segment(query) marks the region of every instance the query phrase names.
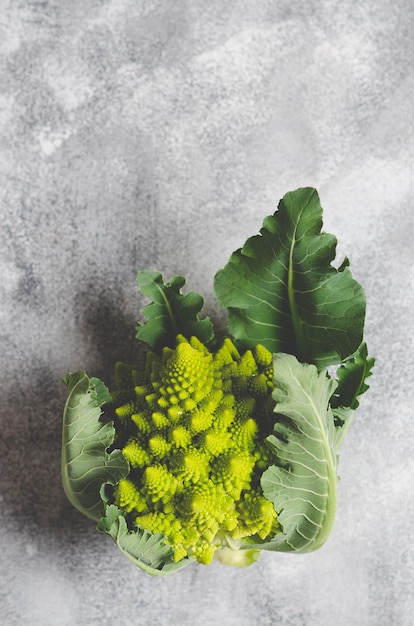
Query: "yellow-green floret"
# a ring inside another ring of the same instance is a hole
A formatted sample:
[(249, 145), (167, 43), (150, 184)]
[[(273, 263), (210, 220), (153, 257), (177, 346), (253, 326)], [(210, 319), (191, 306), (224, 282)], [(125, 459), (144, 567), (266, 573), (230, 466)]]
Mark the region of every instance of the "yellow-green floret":
[(145, 368), (141, 370), (119, 366), (117, 373), (119, 391), (114, 396), (116, 404), (118, 443), (131, 467), (130, 475), (116, 486), (113, 500), (140, 528), (162, 533), (173, 549), (177, 561), (188, 556), (206, 564), (212, 561), (215, 549), (250, 537), (254, 541), (269, 539), (278, 531), (277, 516), (272, 504), (264, 498), (260, 485), (260, 475), (270, 463), (269, 453), (263, 442), (272, 425), (273, 403), (271, 395), (273, 384), (272, 355), (262, 345), (241, 355), (230, 340), (226, 339), (219, 350), (212, 354), (196, 337), (188, 341), (179, 335), (175, 349), (165, 348), (161, 357), (151, 352), (147, 354)]

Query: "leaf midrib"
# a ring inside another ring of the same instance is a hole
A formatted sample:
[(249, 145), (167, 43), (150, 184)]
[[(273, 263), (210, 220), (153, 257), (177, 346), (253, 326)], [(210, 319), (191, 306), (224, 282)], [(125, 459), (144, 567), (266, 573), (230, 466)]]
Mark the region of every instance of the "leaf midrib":
[(154, 284), (158, 290), (165, 304), (167, 312), (171, 322), (172, 328), (174, 335), (178, 334), (177, 324), (174, 315), (169, 301), (164, 292), (155, 281)]
[[(322, 416), (315, 405), (314, 401), (297, 378), (292, 373), (292, 377), (302, 390), (309, 403), (316, 418), (316, 423), (318, 424), (321, 435), (321, 439), (327, 466), (327, 479), (328, 493), (326, 499), (327, 505), (324, 513), (324, 521), (320, 526), (320, 532), (308, 545), (312, 544), (312, 549), (315, 550), (317, 545), (322, 545), (330, 531), (334, 519), (336, 507), (336, 490), (331, 488), (332, 482), (336, 482), (336, 466), (332, 454), (332, 447), (329, 442), (328, 437), (328, 431), (323, 421)], [(325, 519), (330, 518), (327, 526)], [(306, 546), (302, 551), (306, 550)]]
[(296, 342), (298, 357), (302, 360), (305, 354), (305, 348), (306, 342), (303, 330), (303, 325), (304, 323), (299, 314), (295, 298), (295, 291), (293, 281), (294, 274), (293, 257), (294, 248), (297, 242), (296, 239), (296, 235), (299, 223), (303, 213), (310, 202), (310, 198), (299, 214), (293, 231), (291, 243), (289, 251), (288, 282), (288, 299), (293, 325)]

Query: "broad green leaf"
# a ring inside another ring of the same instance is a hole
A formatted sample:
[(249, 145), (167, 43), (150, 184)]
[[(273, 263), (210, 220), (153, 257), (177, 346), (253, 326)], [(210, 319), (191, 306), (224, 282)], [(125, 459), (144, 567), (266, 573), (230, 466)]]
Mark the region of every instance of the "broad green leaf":
[(337, 242), (333, 235), (322, 233), (322, 210), (317, 192), (312, 188), (303, 188), (286, 194), (280, 202), (275, 214), (265, 219), (260, 234), (248, 239), (242, 249), (234, 252), (226, 266), (215, 275), (215, 291), (219, 304), (228, 309), (228, 328), (241, 347), (249, 348), (261, 343), (273, 353), (282, 352), (293, 354), (303, 362), (314, 363), (320, 368), (342, 361), (356, 350), (362, 340), (365, 312), (365, 294), (361, 286), (353, 279), (346, 259), (338, 269), (332, 266)]
[(208, 318), (200, 320), (198, 314), (203, 306), (203, 298), (192, 290), (182, 295), (181, 290), (185, 283), (185, 279), (180, 276), (174, 276), (170, 282), (165, 285), (162, 275), (158, 272), (150, 270), (143, 270), (138, 273), (137, 280), (141, 292), (153, 301), (142, 309), (147, 322), (137, 324), (137, 338), (149, 344), (154, 351), (160, 351), (164, 346), (175, 347), (177, 334), (182, 334), (188, 339), (194, 335), (206, 345), (213, 339), (213, 325)]
[(99, 520), (98, 529), (110, 535), (124, 555), (128, 557), (132, 562), (148, 574), (155, 576), (160, 576), (169, 574), (177, 571), (192, 562), (192, 559), (184, 559), (177, 563), (173, 559), (174, 555), (173, 550), (170, 546), (165, 543), (165, 537), (159, 533), (153, 533), (135, 526), (133, 530), (128, 529), (127, 522), (121, 511), (114, 505), (107, 506), (106, 516)]
[(266, 439), (275, 456), (275, 465), (269, 467), (262, 476), (261, 483), (265, 497), (274, 504), (283, 532), (264, 548), (279, 551), (310, 552), (318, 549), (326, 540), (334, 523), (337, 495), (337, 483), (334, 421), (329, 402), (337, 383), (318, 370), (314, 365), (302, 364), (292, 355), (278, 354), (274, 356), (274, 388), (273, 397), (276, 402), (275, 411), (277, 415), (274, 432)]
[(84, 371), (66, 375), (63, 381), (68, 390), (68, 394), (63, 417), (62, 448), (62, 479), (65, 492), (70, 502), (81, 512), (96, 521), (104, 514), (104, 506), (100, 496), (100, 490), (103, 483), (115, 484), (129, 473), (129, 466), (121, 451), (115, 450), (108, 454), (106, 449), (113, 443), (115, 432), (112, 421), (104, 423), (100, 419), (102, 414), (101, 405), (111, 402), (111, 397), (103, 382), (96, 378), (89, 378)]
[(366, 383), (367, 378), (371, 376), (375, 361), (375, 359), (368, 357), (367, 345), (364, 341), (356, 352), (347, 359), (337, 370), (338, 387), (332, 397), (331, 404), (332, 408), (343, 407), (348, 407), (354, 410), (358, 408), (359, 404), (359, 397), (369, 389)]

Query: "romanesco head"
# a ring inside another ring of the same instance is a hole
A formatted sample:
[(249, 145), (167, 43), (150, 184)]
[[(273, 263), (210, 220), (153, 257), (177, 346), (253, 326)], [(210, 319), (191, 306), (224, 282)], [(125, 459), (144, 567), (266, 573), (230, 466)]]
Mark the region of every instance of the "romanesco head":
[(268, 462), (264, 439), (268, 432), (273, 405), (272, 396), (272, 355), (261, 345), (240, 355), (231, 340), (226, 339), (220, 349), (213, 354), (195, 337), (188, 341), (179, 335), (175, 349), (165, 348), (161, 356), (148, 352), (144, 369), (126, 371), (124, 367), (118, 372), (117, 413), (118, 442), (131, 468), (129, 476), (118, 484), (114, 493), (114, 501), (140, 528), (162, 533), (173, 549), (177, 561), (189, 555), (201, 563), (211, 563), (215, 550), (230, 541), (251, 538), (255, 541), (268, 539), (278, 531), (277, 516), (272, 504), (264, 498), (260, 485), (260, 476)]

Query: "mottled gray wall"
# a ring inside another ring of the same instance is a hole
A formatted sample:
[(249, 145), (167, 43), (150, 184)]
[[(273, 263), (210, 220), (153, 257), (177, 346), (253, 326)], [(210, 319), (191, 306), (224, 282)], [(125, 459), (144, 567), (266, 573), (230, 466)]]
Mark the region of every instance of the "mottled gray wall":
[[(1, 340), (0, 529), (0, 618), (6, 626), (35, 625), (252, 626), (410, 626), (413, 622), (413, 329), (413, 195), (414, 3), (410, 0), (261, 0), (251, 1), (71, 0), (0, 0), (0, 334)], [(338, 517), (330, 540), (319, 552), (305, 556), (266, 554), (251, 569), (235, 570), (218, 565), (191, 567), (168, 579), (152, 579), (139, 571), (66, 502), (60, 483), (60, 433), (65, 391), (59, 379), (69, 370), (84, 368), (110, 382), (114, 361), (135, 359), (134, 325), (144, 303), (135, 286), (135, 273), (141, 268), (157, 268), (167, 276), (186, 274), (189, 287), (205, 294), (208, 313), (220, 318), (212, 288), (213, 275), (249, 234), (254, 234), (285, 192), (305, 184), (318, 187), (325, 211), (325, 229), (339, 236), (339, 255), (349, 254), (354, 274), (365, 286), (368, 298), (366, 337), (378, 366), (342, 451)]]

